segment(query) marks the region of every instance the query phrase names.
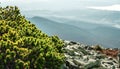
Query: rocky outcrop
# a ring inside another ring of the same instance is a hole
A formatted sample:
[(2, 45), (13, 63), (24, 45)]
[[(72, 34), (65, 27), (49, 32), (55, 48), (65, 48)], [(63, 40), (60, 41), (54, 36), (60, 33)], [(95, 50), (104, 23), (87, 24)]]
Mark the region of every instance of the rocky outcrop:
[(65, 41), (65, 47), (63, 48), (65, 57), (67, 58), (65, 60), (66, 62), (64, 66), (65, 66), (65, 69), (120, 69), (120, 65), (118, 64), (120, 64), (120, 60), (119, 56), (120, 57), (119, 53), (119, 49), (108, 49), (102, 48), (102, 47), (98, 45), (94, 46), (90, 46), (83, 44), (71, 41), (66, 41), (65, 39), (64, 43)]

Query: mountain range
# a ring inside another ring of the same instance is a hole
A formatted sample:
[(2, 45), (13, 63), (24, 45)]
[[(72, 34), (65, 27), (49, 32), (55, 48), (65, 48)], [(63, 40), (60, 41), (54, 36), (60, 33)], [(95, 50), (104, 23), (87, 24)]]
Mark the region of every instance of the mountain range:
[(29, 18), (27, 19), (29, 20), (36, 25), (39, 29), (43, 30), (43, 32), (47, 33), (49, 35), (57, 35), (62, 39), (66, 40), (70, 40), (80, 42), (82, 42), (86, 44), (99, 44), (105, 47), (119, 47), (120, 43), (119, 44), (120, 40), (120, 36), (119, 38), (120, 33), (120, 29), (113, 27), (101, 24), (95, 24), (83, 21), (75, 21), (73, 20), (72, 22), (72, 20), (64, 22), (61, 22), (50, 19), (43, 17), (37, 16), (33, 16), (35, 17)]

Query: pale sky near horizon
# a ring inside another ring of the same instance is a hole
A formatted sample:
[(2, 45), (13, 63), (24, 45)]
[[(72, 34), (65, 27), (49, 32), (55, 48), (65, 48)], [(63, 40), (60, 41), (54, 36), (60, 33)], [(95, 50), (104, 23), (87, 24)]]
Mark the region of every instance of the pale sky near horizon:
[(91, 7), (92, 9), (107, 10), (120, 10), (119, 5), (120, 7), (120, 1), (118, 0), (110, 0), (112, 1), (108, 0), (96, 0), (98, 1), (94, 0), (0, 0), (1, 4), (1, 6), (12, 5), (14, 6), (15, 5), (19, 7), (20, 9), (25, 10), (42, 10), (40, 9), (45, 10), (59, 10), (74, 9), (78, 9), (87, 7)]
[(115, 4), (117, 5), (105, 6), (97, 6), (93, 7), (95, 6), (91, 7), (93, 6), (87, 8), (95, 9), (102, 10), (115, 11), (120, 11), (120, 4)]

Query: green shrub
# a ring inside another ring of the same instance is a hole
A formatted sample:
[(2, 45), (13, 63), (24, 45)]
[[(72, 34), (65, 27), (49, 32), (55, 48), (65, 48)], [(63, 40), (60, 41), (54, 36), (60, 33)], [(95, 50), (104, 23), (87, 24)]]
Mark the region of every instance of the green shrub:
[(64, 56), (61, 49), (62, 49), (63, 45), (63, 41), (61, 40), (56, 36), (49, 36), (42, 32), (40, 31), (42, 30), (37, 29), (34, 24), (30, 23), (30, 21), (26, 20), (24, 16), (21, 15), (19, 9), (15, 6), (16, 7), (8, 6), (4, 8), (1, 7), (0, 10), (0, 68), (3, 69), (42, 69), (46, 68), (53, 69), (59, 69), (60, 67), (63, 63)]

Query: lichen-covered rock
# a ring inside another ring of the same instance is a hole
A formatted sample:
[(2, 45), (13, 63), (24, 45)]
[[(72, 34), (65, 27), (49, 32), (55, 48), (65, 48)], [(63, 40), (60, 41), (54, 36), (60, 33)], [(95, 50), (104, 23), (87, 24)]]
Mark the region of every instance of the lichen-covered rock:
[[(67, 60), (66, 61), (66, 69), (120, 69), (120, 55), (117, 53), (119, 53), (119, 49), (110, 49), (112, 48), (106, 49), (104, 48), (99, 45), (91, 46), (85, 45), (77, 42), (67, 41), (66, 40), (64, 41), (66, 45), (63, 49), (65, 50), (64, 54)], [(115, 53), (116, 58), (112, 57), (112, 55), (114, 55)], [(101, 52), (104, 51), (103, 50), (108, 52), (105, 53)], [(110, 53), (109, 54), (109, 55), (106, 54)], [(113, 52), (114, 50), (114, 54)]]

